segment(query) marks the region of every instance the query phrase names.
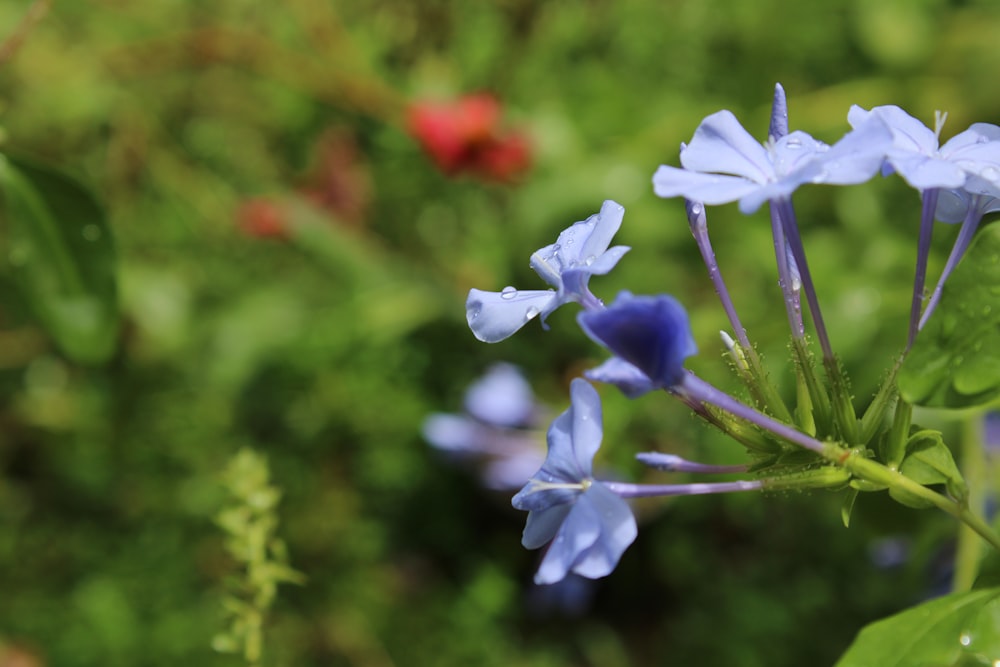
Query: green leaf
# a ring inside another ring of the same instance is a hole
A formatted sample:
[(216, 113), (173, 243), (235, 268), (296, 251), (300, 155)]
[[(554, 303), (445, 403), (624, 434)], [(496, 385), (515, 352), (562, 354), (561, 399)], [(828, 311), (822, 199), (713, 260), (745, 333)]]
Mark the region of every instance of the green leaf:
[(834, 667), (912, 667), (974, 665), (991, 665), (1000, 658), (1000, 587), (950, 595), (927, 602), (866, 626)]
[(0, 154), (0, 193), (8, 233), (7, 266), (19, 290), (37, 318), (63, 352), (73, 360), (85, 363), (101, 363), (113, 354), (118, 337), (119, 313), (117, 297), (116, 260), (112, 236), (102, 209), (88, 191), (75, 181), (54, 171)]
[(941, 433), (933, 430), (918, 430), (911, 434), (906, 446), (906, 453), (900, 468), (902, 474), (923, 485), (944, 484), (952, 497), (964, 503), (968, 495), (967, 485), (953, 458), (951, 451), (943, 441)]
[(901, 394), (907, 401), (921, 406), (959, 408), (984, 405), (1000, 397), (1000, 226), (990, 225), (981, 230), (965, 257), (947, 281), (936, 310), (918, 336), (900, 371), (899, 386)]

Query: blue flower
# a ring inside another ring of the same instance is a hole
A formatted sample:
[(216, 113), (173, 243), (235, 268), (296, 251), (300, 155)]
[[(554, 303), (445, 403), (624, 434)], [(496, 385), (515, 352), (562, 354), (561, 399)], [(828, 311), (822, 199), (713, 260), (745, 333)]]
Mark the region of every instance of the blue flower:
[(744, 128), (730, 111), (723, 110), (709, 116), (702, 121), (689, 144), (682, 147), (680, 158), (683, 168), (661, 165), (652, 178), (656, 195), (667, 198), (677, 196), (711, 205), (739, 201), (739, 209), (746, 214), (756, 211), (765, 201), (788, 199), (799, 186), (806, 183), (821, 183), (841, 185), (861, 183), (872, 177), (882, 164), (891, 136), (884, 126), (878, 123), (865, 124), (847, 135), (832, 147), (825, 144), (800, 131), (792, 132), (760, 144)]
[(625, 549), (633, 542), (637, 534), (636, 522), (628, 503), (592, 476), (592, 460), (600, 446), (602, 435), (602, 419), (600, 399), (595, 389), (583, 379), (575, 379), (571, 385), (571, 407), (554, 421), (548, 432), (548, 455), (541, 468), (512, 500), (513, 507), (529, 511), (521, 544), (533, 550), (551, 542), (535, 577), (535, 583), (550, 584), (561, 580), (571, 572), (589, 578), (600, 578), (612, 572)]
[(892, 133), (892, 143), (885, 154), (889, 167), (886, 172), (898, 172), (911, 186), (920, 190), (935, 188), (962, 188), (969, 175), (976, 175), (988, 181), (996, 181), (1000, 175), (1000, 128), (986, 123), (976, 123), (965, 131), (953, 137), (943, 145), (939, 145), (938, 135), (945, 116), (939, 116), (937, 131), (933, 131), (897, 106), (891, 105), (881, 106), (866, 110), (856, 105), (849, 110), (848, 120), (853, 127), (868, 126), (873, 119), (881, 123)]
[(625, 208), (611, 200), (605, 201), (599, 213), (574, 224), (560, 234), (556, 242), (537, 251), (531, 256), (530, 266), (556, 290), (519, 290), (510, 286), (499, 292), (487, 292), (472, 288), (466, 300), (467, 320), (475, 336), (483, 342), (498, 342), (510, 336), (538, 315), (543, 323), (550, 313), (563, 304), (575, 301), (591, 306), (600, 304), (587, 287), (591, 275), (607, 274), (630, 248), (623, 246), (608, 247), (621, 224)]
[(635, 366), (617, 357), (612, 357), (597, 367), (584, 371), (584, 376), (590, 380), (614, 385), (629, 398), (636, 398), (657, 388), (649, 378)]
[(544, 407), (536, 403), (530, 386), (516, 366), (504, 363), (499, 363), (492, 366), (484, 376), (472, 384), (465, 393), (465, 414), (433, 413), (424, 420), (422, 431), (425, 439), (435, 448), (464, 459), (469, 457), (482, 464), (480, 476), (485, 487), (500, 490), (519, 489), (544, 460), (544, 453), (536, 426)]
[(683, 365), (685, 359), (698, 351), (693, 339), (686, 310), (675, 298), (666, 295), (654, 296), (634, 296), (626, 291), (621, 291), (609, 308), (579, 313), (578, 321), (583, 329), (593, 340), (606, 347), (618, 357), (636, 368), (648, 377), (653, 386), (663, 388), (673, 387), (682, 383), (685, 373)]

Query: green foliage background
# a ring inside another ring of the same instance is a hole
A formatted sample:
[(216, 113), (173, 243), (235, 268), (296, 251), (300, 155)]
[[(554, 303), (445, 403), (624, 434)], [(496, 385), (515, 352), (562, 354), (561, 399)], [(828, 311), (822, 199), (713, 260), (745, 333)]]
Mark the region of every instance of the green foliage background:
[[(945, 137), (975, 121), (1000, 122), (1000, 91), (990, 83), (999, 66), (1000, 7), (990, 2), (831, 0), (820, 5), (790, 1), (401, 2), (396, 0), (178, 1), (56, 0), (13, 58), (0, 65), (0, 117), (5, 151), (41, 159), (81, 178), (105, 204), (117, 246), (122, 335), (111, 362), (87, 366), (63, 357), (4, 279), (0, 302), (0, 644), (47, 665), (238, 665), (241, 659), (213, 652), (211, 638), (223, 629), (225, 580), (237, 572), (213, 519), (227, 501), (220, 474), (241, 446), (265, 453), (282, 496), (278, 531), (305, 585), (282, 586), (265, 635), (265, 665), (830, 665), (863, 625), (943, 590), (954, 527), (946, 518), (901, 508), (882, 498), (865, 498), (845, 531), (834, 496), (700, 498), (643, 506), (644, 528), (613, 576), (594, 585), (592, 603), (572, 616), (532, 608), (528, 586), (537, 558), (519, 547), (523, 514), (427, 448), (418, 431), (426, 413), (460, 408), (462, 389), (494, 360), (522, 364), (542, 399), (561, 411), (570, 379), (602, 358), (565, 311), (497, 346), (478, 344), (465, 327), (466, 290), (536, 285), (526, 257), (612, 197), (628, 210), (617, 242), (634, 247), (613, 274), (593, 281), (595, 293), (670, 291), (688, 305), (701, 353), (690, 366), (711, 381), (729, 385), (717, 333), (724, 325), (679, 204), (654, 198), (649, 178), (707, 114), (727, 107), (763, 138), (774, 82), (784, 83), (793, 125), (831, 142), (844, 133), (849, 105), (898, 104), (930, 123), (935, 108), (950, 111)], [(833, 343), (850, 372), (859, 404), (867, 401), (905, 338), (919, 207), (917, 196), (896, 181), (877, 181), (858, 189), (804, 189), (795, 200)], [(439, 174), (401, 126), (406, 100), (493, 91), (535, 143), (535, 167), (518, 185), (504, 186)], [(786, 335), (767, 222), (726, 207), (709, 211), (713, 241), (745, 324), (780, 378), (785, 377)], [(740, 461), (740, 450), (699, 426), (681, 407), (653, 396), (635, 403), (605, 390), (605, 463), (638, 476), (632, 454), (652, 447), (721, 462)], [(301, 195), (328, 136), (346, 138), (346, 167), (362, 213), (303, 213)], [(249, 238), (235, 223), (240, 205), (257, 196), (280, 202), (301, 225), (289, 241)], [(912, 557), (898, 569), (880, 570), (869, 556), (879, 539), (906, 537)], [(0, 40), (13, 31), (30, 3), (0, 0)], [(931, 273), (935, 278), (955, 231), (939, 225)]]

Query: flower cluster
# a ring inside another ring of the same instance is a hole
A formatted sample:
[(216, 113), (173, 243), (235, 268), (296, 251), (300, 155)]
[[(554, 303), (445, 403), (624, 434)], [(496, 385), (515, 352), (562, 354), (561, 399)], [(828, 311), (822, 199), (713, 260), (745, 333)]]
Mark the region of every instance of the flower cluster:
[[(978, 123), (940, 145), (941, 117), (933, 131), (897, 107), (851, 108), (847, 115), (851, 130), (830, 146), (801, 131), (789, 131), (785, 93), (779, 84), (776, 89), (767, 141), (758, 142), (728, 110), (707, 116), (680, 150), (680, 167), (662, 165), (651, 179), (657, 196), (684, 198), (689, 223), (736, 338), (722, 334), (732, 365), (751, 398), (743, 401), (705, 382), (684, 367), (685, 360), (698, 352), (684, 307), (673, 296), (620, 293), (609, 306), (590, 292), (589, 277), (609, 273), (629, 248), (610, 245), (623, 220), (624, 208), (607, 200), (598, 213), (565, 229), (555, 242), (531, 255), (531, 266), (552, 289), (523, 291), (510, 286), (496, 293), (472, 289), (466, 303), (468, 324), (477, 338), (490, 343), (506, 339), (536, 316), (542, 321), (558, 307), (573, 302), (582, 308), (576, 320), (586, 334), (612, 354), (606, 362), (584, 374), (590, 380), (612, 384), (632, 398), (660, 389), (689, 407), (696, 415), (747, 447), (749, 464), (719, 467), (693, 463), (659, 451), (638, 454), (639, 461), (659, 472), (744, 473), (752, 478), (708, 483), (636, 484), (595, 479), (592, 461), (603, 439), (600, 394), (584, 378), (571, 381), (571, 405), (548, 429), (548, 457), (512, 500), (515, 507), (529, 512), (522, 544), (531, 549), (549, 545), (535, 579), (540, 583), (557, 582), (570, 573), (593, 578), (608, 575), (636, 536), (636, 524), (626, 499), (637, 497), (703, 494), (782, 488), (848, 488), (848, 509), (859, 491), (887, 490), (900, 502), (914, 506), (936, 505), (960, 517), (952, 505), (963, 502), (964, 484), (942, 442), (940, 451), (926, 432), (910, 427), (911, 406), (899, 397), (894, 377), (899, 361), (864, 414), (857, 414), (824, 325), (792, 203), (794, 191), (807, 184), (854, 185), (878, 175), (898, 174), (921, 193), (923, 205), (908, 348), (935, 308), (941, 287), (965, 250), (983, 216), (1000, 208), (1000, 127)], [(732, 202), (748, 215), (768, 203), (779, 283), (786, 307), (795, 358), (797, 404), (791, 407), (776, 389), (738, 317), (711, 248), (705, 206)], [(934, 293), (925, 308), (923, 284), (934, 217), (946, 223), (962, 222), (962, 231)], [(817, 373), (803, 321), (801, 297), (806, 299), (825, 374)], [(936, 468), (930, 473), (907, 458), (913, 450), (935, 447)], [(948, 497), (926, 487), (944, 483)], [(990, 540), (987, 528), (975, 529)]]

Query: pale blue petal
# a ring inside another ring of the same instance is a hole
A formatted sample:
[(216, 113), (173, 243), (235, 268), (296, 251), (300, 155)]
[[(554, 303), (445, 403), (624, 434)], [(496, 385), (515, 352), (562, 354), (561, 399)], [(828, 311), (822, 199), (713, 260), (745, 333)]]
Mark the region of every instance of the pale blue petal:
[(580, 468), (572, 439), (573, 419), (573, 407), (571, 406), (554, 420), (547, 433), (547, 455), (544, 463), (535, 478), (544, 482), (569, 483), (577, 483), (585, 478), (587, 471)]
[(602, 255), (608, 248), (612, 239), (619, 229), (622, 223), (625, 208), (611, 200), (606, 200), (603, 204), (601, 210), (596, 216), (592, 216), (587, 222), (592, 223), (593, 227), (587, 237), (581, 244), (578, 256), (585, 263), (592, 263), (593, 259)]
[(616, 246), (609, 249), (595, 259), (588, 267), (589, 273), (593, 275), (603, 275), (609, 272), (631, 248), (627, 246)]
[(579, 471), (582, 473), (579, 479), (588, 478), (592, 475), (592, 461), (601, 444), (603, 433), (602, 406), (599, 394), (589, 382), (580, 378), (575, 378), (570, 385), (572, 425), (572, 442)]
[(862, 124), (847, 134), (820, 157), (817, 162), (821, 169), (821, 177), (812, 177), (812, 182), (819, 182), (837, 185), (851, 185), (865, 182), (874, 176), (881, 169), (892, 146), (892, 134), (884, 124), (877, 121)]
[[(572, 572), (588, 578), (598, 578), (606, 576), (614, 570), (624, 552), (634, 541), (637, 536), (637, 525), (633, 514), (627, 502), (599, 483), (594, 483), (578, 500), (571, 513), (579, 512), (581, 521), (592, 522), (596, 520), (600, 523), (600, 536), (591, 546), (580, 553), (571, 568)], [(585, 516), (584, 509), (588, 510)]]
[(910, 152), (914, 152), (929, 156), (937, 152), (939, 146), (937, 137), (934, 132), (921, 122), (895, 105), (887, 105), (873, 108), (871, 112), (883, 121), (892, 133), (894, 147)]
[[(529, 513), (522, 537), (522, 545), (528, 549), (537, 549), (553, 540), (574, 505), (570, 503), (565, 503), (552, 506), (542, 511), (533, 511)], [(514, 504), (517, 508), (521, 506)]]
[(563, 579), (577, 561), (583, 552), (593, 546), (600, 536), (602, 528), (599, 517), (590, 503), (578, 503), (572, 506), (551, 543), (535, 576), (535, 582), (539, 584), (551, 584)]
[(584, 374), (588, 379), (614, 385), (629, 398), (636, 398), (657, 388), (651, 380), (635, 366), (617, 357), (612, 357), (598, 367), (585, 371)]
[(964, 169), (953, 163), (943, 159), (907, 153), (900, 153), (894, 152), (889, 155), (889, 159), (894, 169), (913, 187), (919, 190), (924, 190), (934, 188), (958, 188), (964, 185), (967, 175)]
[(481, 432), (481, 427), (467, 417), (449, 414), (435, 413), (426, 418), (422, 427), (422, 433), (425, 439), (436, 448), (453, 451), (475, 451), (474, 444), (480, 440)]
[(542, 462), (541, 455), (535, 451), (522, 450), (514, 453), (509, 457), (497, 459), (487, 463), (482, 473), (484, 484), (489, 488), (497, 490), (512, 490), (522, 487), (538, 469)]
[(935, 218), (939, 221), (945, 223), (953, 224), (961, 222), (965, 219), (970, 203), (970, 198), (968, 193), (963, 190), (942, 190), (939, 192), (935, 214)]
[(471, 289), (466, 304), (468, 323), (476, 338), (484, 342), (492, 343), (506, 339), (521, 328), (530, 320), (543, 312), (551, 312), (557, 304), (557, 294), (550, 290), (522, 290), (511, 293), (489, 292), (476, 289)]
[(778, 182), (767, 184), (759, 187), (749, 194), (739, 200), (739, 208), (741, 213), (749, 215), (757, 211), (764, 202), (788, 199), (800, 185), (810, 181), (809, 175), (819, 172), (818, 166), (815, 170), (804, 170), (799, 173), (797, 178), (787, 177)]
[(700, 173), (670, 166), (663, 165), (658, 168), (653, 177), (654, 192), (660, 197), (667, 198), (679, 196), (708, 205), (717, 205), (733, 202), (760, 188), (758, 183), (739, 176)]
[(531, 255), (529, 262), (529, 266), (547, 283), (557, 288), (562, 286), (561, 274), (564, 268), (560, 252), (560, 244), (551, 244), (540, 249)]
[(988, 123), (975, 123), (970, 126), (969, 130), (974, 132), (986, 138), (991, 141), (1000, 141), (1000, 126)]
[(530, 385), (516, 366), (504, 363), (499, 363), (490, 367), (484, 376), (469, 386), (465, 394), (465, 409), (469, 414), (485, 423), (503, 427), (515, 427), (527, 425), (535, 411), (534, 396)]
[[(730, 111), (724, 110), (711, 115), (704, 119), (697, 129), (691, 141), (681, 153), (680, 160), (683, 167), (694, 171), (737, 175), (758, 183), (763, 183), (774, 178), (774, 170), (766, 150), (763, 146), (748, 133)], [(689, 197), (708, 204), (707, 200)]]
[(770, 152), (770, 156), (777, 181), (803, 168), (819, 156), (829, 150), (829, 146), (813, 138), (805, 132), (796, 131), (782, 137), (776, 141)]

